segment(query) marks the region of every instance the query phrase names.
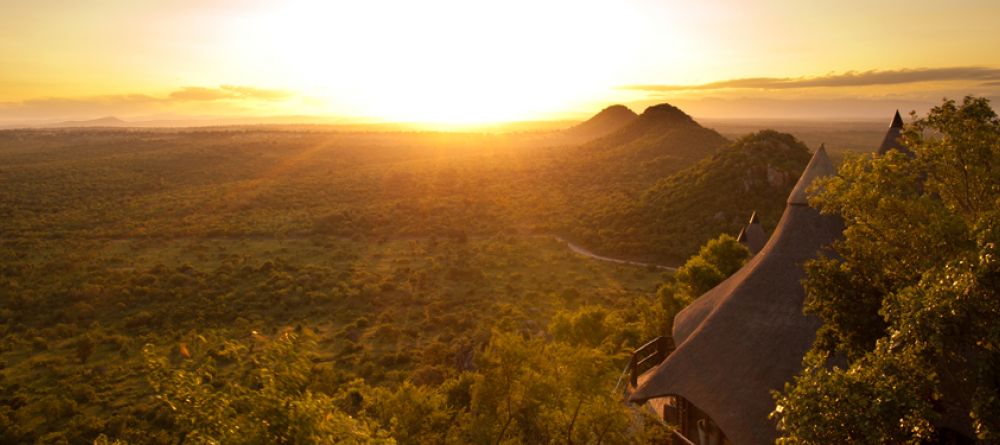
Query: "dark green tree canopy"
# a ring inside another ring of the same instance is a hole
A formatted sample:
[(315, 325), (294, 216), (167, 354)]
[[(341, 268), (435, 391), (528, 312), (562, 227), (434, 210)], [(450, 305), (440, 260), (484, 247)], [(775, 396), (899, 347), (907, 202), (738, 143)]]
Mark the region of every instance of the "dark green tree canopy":
[(723, 281), (742, 267), (750, 255), (748, 250), (733, 237), (727, 234), (722, 234), (718, 238), (710, 240), (700, 248), (698, 254), (688, 259), (682, 267), (678, 268), (675, 277), (678, 289), (683, 297), (690, 301), (711, 289)]
[(847, 160), (836, 176), (818, 183), (812, 202), (825, 212), (842, 216), (846, 224), (843, 240), (835, 245), (838, 258), (820, 258), (807, 265), (805, 310), (824, 321), (801, 375), (778, 395), (775, 414), (785, 444), (946, 442), (960, 435), (988, 442), (1000, 440), (1000, 322), (1000, 261), (997, 249), (1000, 233), (1000, 121), (986, 99), (967, 97), (961, 104), (948, 100), (906, 127), (902, 140), (913, 156), (893, 150), (881, 157), (863, 156)]

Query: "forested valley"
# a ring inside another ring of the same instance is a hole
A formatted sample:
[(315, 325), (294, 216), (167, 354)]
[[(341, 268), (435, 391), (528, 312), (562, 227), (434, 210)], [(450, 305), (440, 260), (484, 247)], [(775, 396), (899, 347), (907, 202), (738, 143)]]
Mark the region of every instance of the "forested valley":
[[(777, 223), (785, 198), (810, 156), (810, 149), (790, 135), (765, 130), (731, 141), (667, 104), (634, 116), (616, 109), (616, 115), (577, 131), (499, 134), (341, 132), (321, 127), (251, 127), (166, 130), (138, 129), (6, 130), (0, 137), (0, 443), (553, 443), (645, 443), (666, 438), (666, 430), (653, 418), (623, 404), (617, 382), (632, 349), (669, 329), (671, 317), (685, 303), (733, 271), (748, 254), (732, 238), (756, 209), (768, 231)], [(605, 255), (682, 268), (675, 276), (669, 269), (602, 262), (570, 252), (564, 239)]]

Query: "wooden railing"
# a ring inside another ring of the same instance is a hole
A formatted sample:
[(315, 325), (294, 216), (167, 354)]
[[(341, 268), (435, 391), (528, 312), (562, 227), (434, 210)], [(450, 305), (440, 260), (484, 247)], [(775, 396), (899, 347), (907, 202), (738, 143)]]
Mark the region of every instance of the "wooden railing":
[(634, 388), (637, 384), (637, 380), (640, 375), (655, 366), (663, 362), (675, 347), (671, 336), (659, 336), (635, 350), (632, 356), (628, 367), (630, 374), (630, 385)]

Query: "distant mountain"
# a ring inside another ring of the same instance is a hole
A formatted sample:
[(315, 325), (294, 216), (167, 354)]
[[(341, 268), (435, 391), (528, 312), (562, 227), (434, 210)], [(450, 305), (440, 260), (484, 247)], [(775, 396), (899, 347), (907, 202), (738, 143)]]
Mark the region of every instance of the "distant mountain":
[(679, 129), (702, 128), (694, 119), (678, 108), (666, 103), (648, 107), (644, 112), (628, 125), (599, 141), (604, 144), (618, 145), (627, 143), (647, 137), (661, 137), (668, 133)]
[(585, 163), (581, 170), (591, 176), (602, 176), (612, 181), (637, 182), (645, 186), (693, 164), (699, 160), (716, 152), (730, 142), (716, 131), (702, 126), (681, 110), (669, 104), (660, 104), (648, 108), (628, 124), (605, 136), (593, 140), (581, 146), (578, 153), (574, 153), (578, 163)]
[(0, 129), (110, 128), (208, 128), (212, 129), (268, 126), (287, 129), (296, 128), (313, 128), (334, 131), (357, 132), (412, 132), (433, 131), (480, 133), (539, 133), (565, 144), (568, 139), (577, 141), (593, 139), (588, 137), (579, 137), (567, 138), (564, 131), (573, 121), (518, 121), (487, 124), (447, 126), (416, 122), (388, 122), (316, 115), (273, 115), (271, 116), (184, 116), (136, 117), (125, 120), (115, 117), (104, 117), (96, 119), (52, 122), (48, 121), (37, 121), (13, 123), (0, 121)]
[(131, 124), (113, 116), (109, 116), (90, 120), (74, 121), (66, 121), (42, 125), (41, 127), (50, 128), (63, 128), (86, 127), (126, 127)]
[(757, 211), (766, 230), (773, 228), (780, 217), (787, 197), (801, 172), (810, 159), (810, 152), (804, 144), (791, 135), (770, 130), (764, 130), (741, 138), (724, 149), (679, 172), (659, 181), (631, 198), (609, 202), (605, 208), (591, 209), (590, 215), (581, 215), (580, 219), (591, 223), (576, 224), (570, 232), (573, 238), (601, 252), (645, 259), (679, 261), (696, 252), (699, 245), (721, 233), (736, 235), (753, 211)]
[(328, 124), (337, 122), (328, 118), (308, 116), (274, 116), (252, 117), (177, 117), (153, 119), (137, 119), (126, 121), (112, 116), (88, 120), (47, 123), (20, 126), (24, 128), (75, 128), (90, 127), (177, 128), (220, 126), (284, 125), (295, 125)]
[(703, 127), (683, 111), (669, 104), (659, 104), (648, 108), (629, 124), (606, 136), (589, 143), (596, 147), (620, 147), (618, 151), (627, 152), (636, 151), (645, 158), (667, 155), (682, 157), (694, 156), (699, 158), (705, 155), (707, 150), (713, 151), (725, 145), (728, 141), (714, 130)]
[(604, 109), (586, 121), (566, 130), (568, 134), (589, 139), (605, 136), (622, 128), (636, 120), (638, 116), (635, 112), (623, 105), (613, 105)]

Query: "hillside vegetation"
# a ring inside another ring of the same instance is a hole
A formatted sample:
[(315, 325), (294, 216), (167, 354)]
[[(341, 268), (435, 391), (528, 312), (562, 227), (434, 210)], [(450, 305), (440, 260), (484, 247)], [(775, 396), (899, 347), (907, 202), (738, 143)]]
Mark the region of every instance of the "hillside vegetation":
[(602, 246), (604, 252), (635, 258), (678, 260), (710, 238), (721, 232), (736, 234), (755, 210), (761, 216), (764, 228), (769, 231), (775, 226), (784, 208), (785, 200), (811, 156), (807, 147), (790, 135), (769, 131), (762, 131), (744, 137), (722, 150), (681, 171), (662, 179), (649, 187), (630, 195), (628, 199), (610, 200), (602, 206), (580, 210), (592, 210), (577, 217), (580, 222), (565, 228), (572, 237), (589, 245)]

